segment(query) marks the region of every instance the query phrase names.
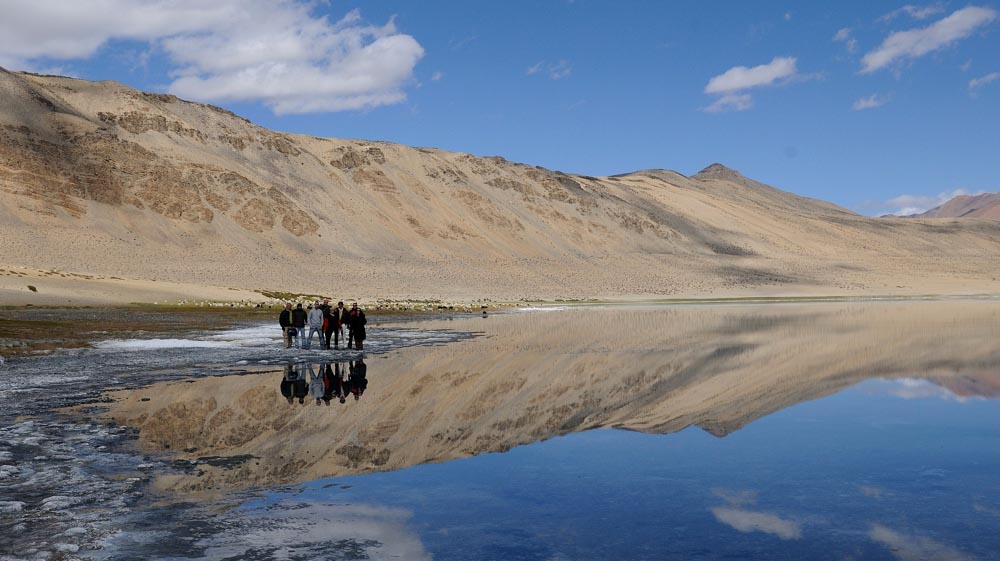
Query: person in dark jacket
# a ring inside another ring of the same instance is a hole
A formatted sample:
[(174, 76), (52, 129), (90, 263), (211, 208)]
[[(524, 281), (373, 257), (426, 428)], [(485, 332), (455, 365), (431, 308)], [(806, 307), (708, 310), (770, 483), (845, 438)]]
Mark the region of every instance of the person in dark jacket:
[(305, 326), (308, 318), (306, 311), (302, 308), (302, 304), (298, 303), (291, 314), (292, 326), (296, 331), (297, 335), (295, 343), (295, 348), (301, 348), (305, 335)]
[(364, 312), (358, 307), (357, 303), (353, 303), (352, 308), (348, 316), (349, 333), (348, 348), (351, 348), (352, 340), (357, 350), (363, 350), (363, 343), (366, 338), (366, 320)]
[(294, 330), (290, 330), (291, 326), (291, 304), (286, 303), (284, 309), (279, 316), (279, 324), (282, 330), (284, 344), (286, 349), (290, 348), (292, 344), (292, 340), (294, 337)]
[[(333, 334), (334, 348), (339, 348), (339, 340), (343, 335), (343, 327), (347, 322), (349, 312), (344, 306), (344, 304), (341, 300), (336, 307), (331, 309), (331, 322), (333, 329)], [(329, 345), (329, 335), (326, 339)]]

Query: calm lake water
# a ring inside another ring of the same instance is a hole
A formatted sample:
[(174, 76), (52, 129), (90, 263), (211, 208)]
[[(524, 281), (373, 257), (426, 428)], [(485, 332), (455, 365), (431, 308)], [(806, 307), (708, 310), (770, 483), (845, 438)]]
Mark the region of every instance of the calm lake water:
[[(1000, 540), (1000, 303), (989, 299), (921, 302), (576, 308), (380, 325), (370, 330), (373, 353), (296, 353), (277, 348), (277, 332), (268, 326), (243, 325), (222, 331), (101, 342), (90, 348), (10, 361), (0, 370), (0, 397), (7, 412), (0, 433), (0, 559), (453, 559), (457, 560), (696, 559), (862, 559), (996, 560)], [(110, 410), (99, 403), (58, 415), (41, 395), (62, 406), (86, 401), (117, 387)]]

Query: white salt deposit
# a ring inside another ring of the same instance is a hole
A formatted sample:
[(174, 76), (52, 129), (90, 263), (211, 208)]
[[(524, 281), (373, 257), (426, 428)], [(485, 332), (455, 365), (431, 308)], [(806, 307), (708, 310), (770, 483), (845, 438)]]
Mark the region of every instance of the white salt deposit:
[(97, 343), (95, 347), (101, 349), (110, 349), (117, 350), (138, 351), (183, 348), (222, 348), (231, 346), (225, 343), (213, 341), (203, 341), (187, 339), (131, 339), (129, 340), (108, 340)]

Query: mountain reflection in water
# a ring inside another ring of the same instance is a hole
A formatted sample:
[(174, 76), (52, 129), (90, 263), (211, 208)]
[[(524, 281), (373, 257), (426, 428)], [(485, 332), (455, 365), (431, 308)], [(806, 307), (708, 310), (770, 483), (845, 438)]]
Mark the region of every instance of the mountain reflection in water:
[[(238, 456), (257, 458), (236, 468), (206, 466), (200, 473), (163, 476), (159, 486), (185, 492), (301, 482), (323, 477), (383, 471), (494, 452), (572, 432), (607, 426), (652, 433), (673, 433), (693, 424), (720, 438), (774, 411), (834, 393), (870, 378), (921, 379), (959, 395), (995, 395), (1000, 388), (999, 304), (985, 300), (912, 303), (850, 303), (766, 306), (649, 306), (569, 309), (554, 313), (516, 313), (466, 320), (479, 337), (443, 346), (407, 349), (367, 357), (373, 372), (364, 376), (366, 393), (353, 392), (358, 363), (293, 364), (278, 372), (167, 383), (119, 394), (109, 414), (114, 421), (138, 427), (141, 445), (152, 450), (187, 450), (185, 457)], [(737, 515), (727, 506), (717, 516), (732, 519)], [(423, 322), (420, 327), (439, 328), (438, 322)]]

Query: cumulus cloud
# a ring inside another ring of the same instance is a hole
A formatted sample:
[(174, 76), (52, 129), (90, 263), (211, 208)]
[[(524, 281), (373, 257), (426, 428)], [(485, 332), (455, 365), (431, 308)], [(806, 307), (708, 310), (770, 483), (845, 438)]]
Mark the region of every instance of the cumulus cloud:
[(888, 548), (896, 558), (902, 561), (971, 561), (974, 557), (960, 550), (928, 538), (916, 535), (902, 534), (880, 524), (873, 524), (868, 535), (874, 541)]
[(856, 111), (875, 108), (885, 105), (888, 101), (888, 98), (877, 94), (874, 94), (870, 96), (856, 100), (852, 106), (852, 109)]
[(772, 514), (761, 512), (729, 507), (717, 507), (710, 510), (719, 522), (730, 526), (740, 532), (746, 533), (755, 532), (761, 532), (774, 535), (784, 540), (800, 539), (802, 535), (800, 525), (795, 521), (784, 519)]
[(858, 42), (852, 35), (852, 28), (841, 28), (834, 36), (832, 41), (839, 42), (843, 42), (848, 52), (853, 53), (858, 50)]
[(169, 91), (179, 96), (208, 101), (261, 101), (278, 114), (360, 109), (401, 102), (406, 98), (403, 87), (412, 80), (413, 70), (425, 51), (413, 37), (398, 32), (392, 20), (383, 25), (366, 24), (357, 9), (335, 22), (313, 13), (314, 4), (291, 0), (219, 0), (209, 3), (198, 0), (92, 0), (88, 2), (62, 2), (58, 0), (8, 0), (0, 23), (0, 63), (22, 68), (40, 61), (83, 60), (97, 55), (102, 46), (116, 40), (139, 41), (164, 54), (172, 65)]
[(970, 80), (968, 84), (968, 87), (971, 94), (975, 95), (979, 89), (995, 81), (1000, 78), (1000, 72), (993, 72), (986, 75)]
[(748, 109), (753, 105), (752, 96), (745, 90), (782, 83), (786, 83), (796, 76), (796, 69), (797, 59), (793, 57), (775, 57), (771, 62), (753, 67), (739, 66), (734, 67), (721, 74), (711, 78), (704, 89), (704, 93), (721, 95), (716, 101), (703, 110), (712, 113), (727, 111), (740, 111)]
[(945, 8), (942, 4), (935, 4), (927, 6), (922, 6), (906, 5), (880, 17), (877, 21), (887, 22), (891, 21), (901, 16), (908, 16), (914, 19), (921, 20), (926, 19), (934, 15), (944, 12)]
[(946, 47), (971, 35), (975, 30), (994, 21), (997, 17), (997, 12), (990, 8), (971, 6), (956, 11), (950, 15), (926, 27), (891, 33), (879, 47), (865, 54), (862, 60), (863, 68), (861, 73), (871, 73), (899, 61), (919, 58), (927, 54)]

